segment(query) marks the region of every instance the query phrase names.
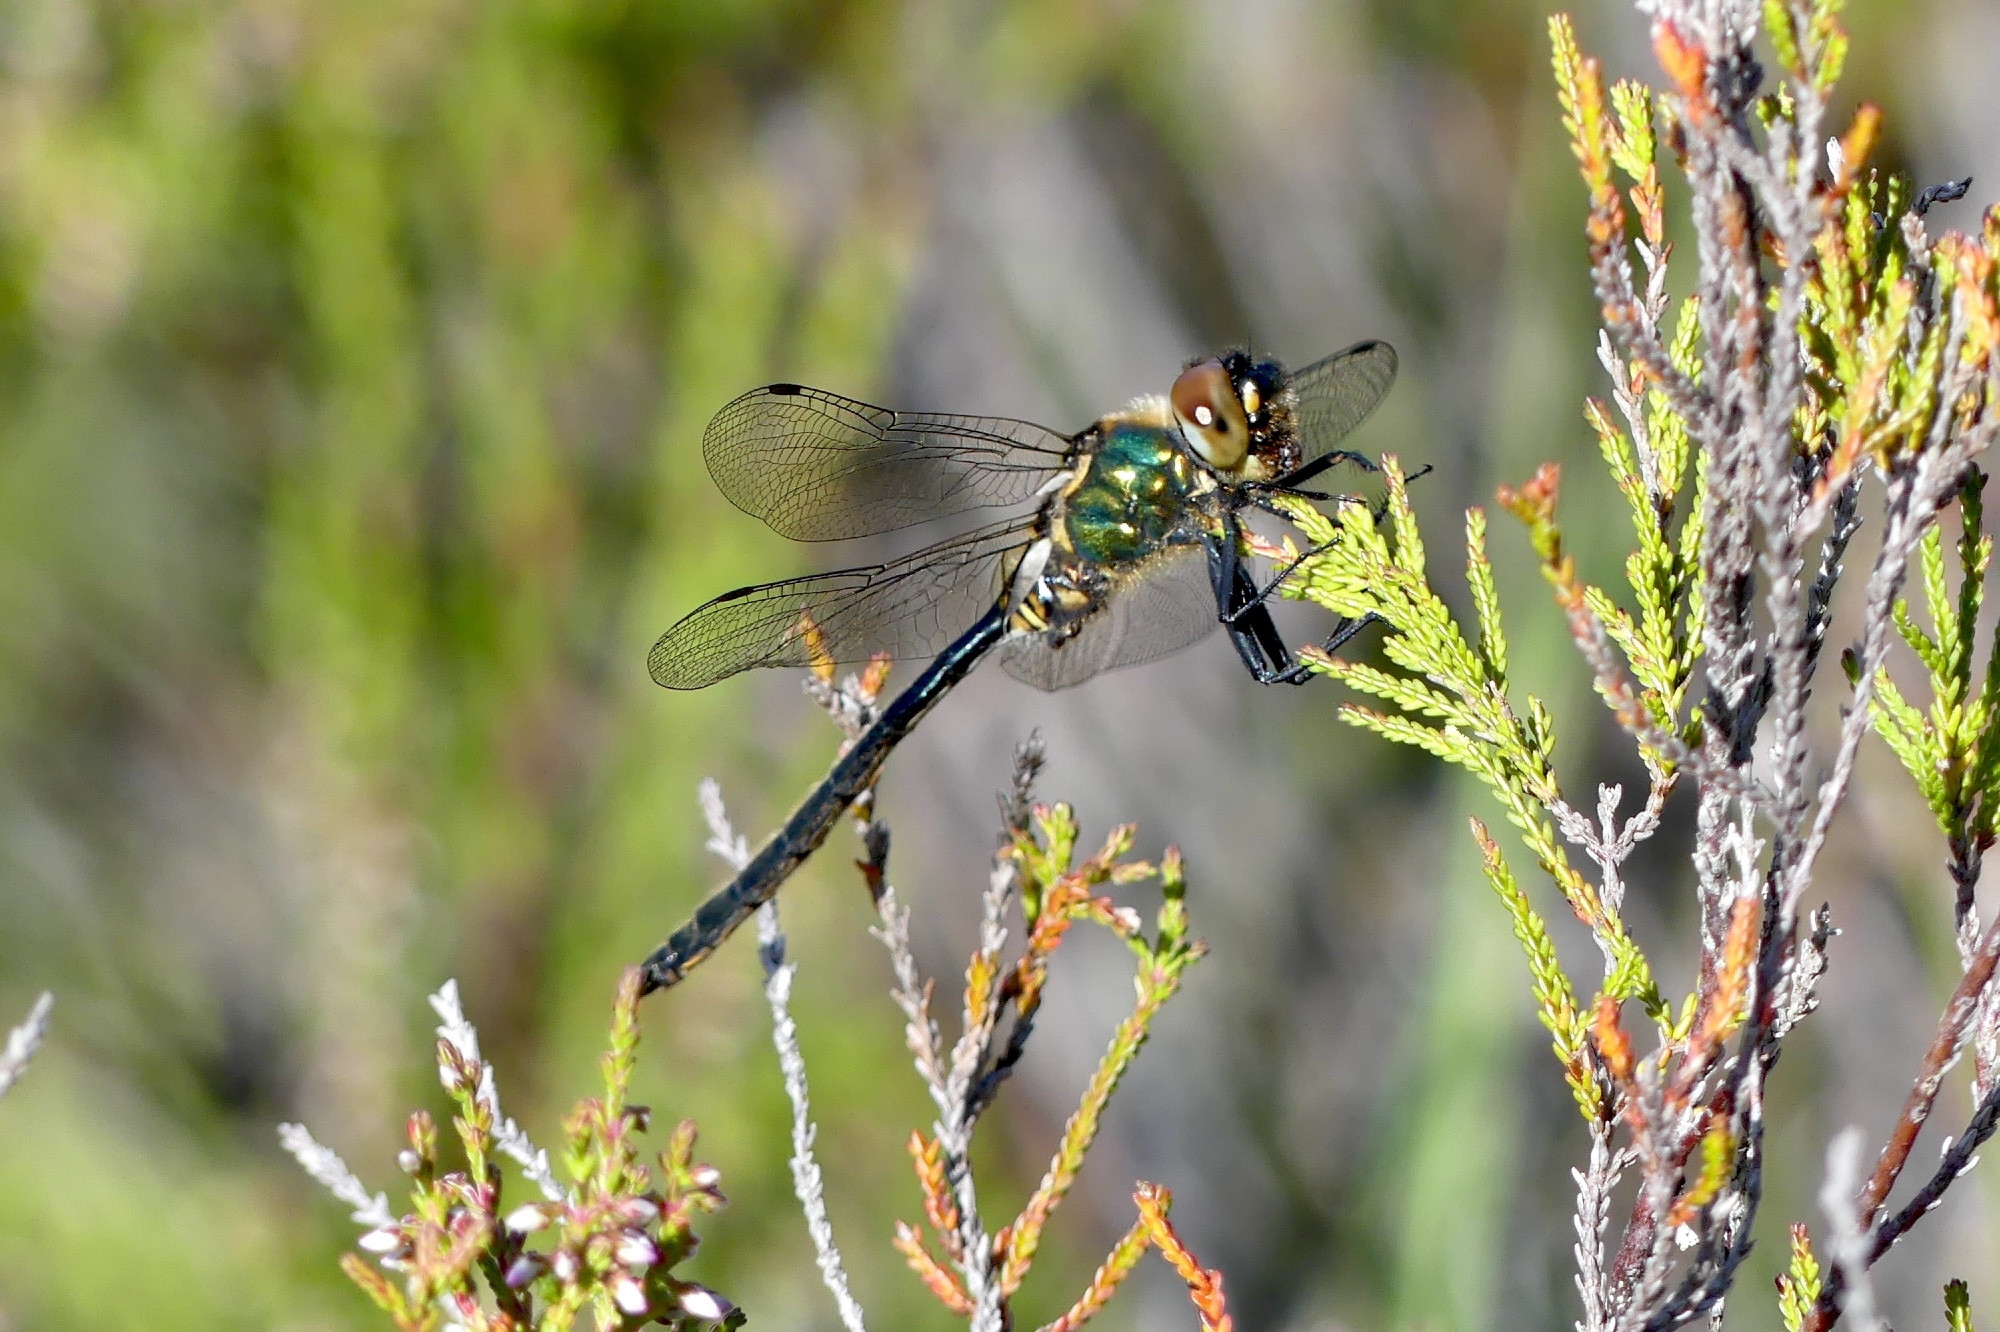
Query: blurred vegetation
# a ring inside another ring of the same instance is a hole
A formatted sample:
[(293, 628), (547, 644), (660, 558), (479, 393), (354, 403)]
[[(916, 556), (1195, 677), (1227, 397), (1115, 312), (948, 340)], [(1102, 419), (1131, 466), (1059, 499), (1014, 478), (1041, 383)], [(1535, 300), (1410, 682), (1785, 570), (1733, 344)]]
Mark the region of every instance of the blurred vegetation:
[[(420, 997), (453, 974), (531, 1132), (590, 1079), (608, 987), (713, 880), (691, 794), (704, 772), (759, 795), (739, 817), (779, 813), (830, 747), (783, 681), (666, 698), (644, 680), (644, 646), (682, 610), (720, 589), (811, 565), (713, 494), (695, 442), (713, 406), (772, 376), (1071, 423), (1162, 382), (1183, 355), (1247, 336), (1295, 357), (1378, 334), (1405, 350), (1405, 383), (1365, 446), (1438, 465), (1423, 505), (1444, 513), (1593, 443), (1573, 408), (1593, 367), (1577, 201), (1541, 56), (1541, 7), (1521, 0), (824, 4), (767, 0), (0, 0), (0, 1008), (57, 991), (55, 1040), (0, 1110), (0, 1316), (22, 1328), (365, 1327), (372, 1315), (333, 1266), (349, 1228), (278, 1151), (272, 1124), (301, 1117), (380, 1188), (410, 1096), (434, 1097)], [(1107, 742), (1063, 708), (1154, 718), (1093, 795), (1051, 779), (1083, 808), (1180, 842), (1238, 920), (1181, 1006), (1211, 1013), (1173, 1048), (1215, 1091), (1108, 1125), (1110, 1204), (1095, 1222), (1075, 1205), (1044, 1246), (1051, 1288), (1074, 1288), (1122, 1225), (1137, 1174), (1173, 1185), (1190, 1245), (1225, 1271), (1243, 1324), (1491, 1327), (1567, 1320), (1563, 1089), (1514, 1075), (1539, 1045), (1506, 930), (1458, 833), (1477, 795), (1339, 729), (1331, 687), (1256, 698), (1219, 651), (1093, 685), (1084, 703), (989, 691), (1025, 723), (996, 738), (962, 710), (939, 712), (959, 781), (990, 789), (1027, 721), (1045, 724), (1058, 758)], [(690, 1269), (776, 1328), (828, 1324), (783, 1167), (787, 1118), (747, 955), (652, 1011), (634, 1098), (697, 1121), (733, 1196)], [(836, 1213), (858, 1285), (883, 1327), (944, 1325), (886, 1241), (911, 1201), (898, 1136), (922, 1114), (838, 846), (787, 918), (802, 955), (801, 1008)], [(990, 837), (988, 812), (893, 784), (886, 797), (933, 900), (969, 902)], [(1858, 4), (1848, 86), (1889, 107), (1922, 95), (1926, 10)], [(1552, 610), (1533, 605), (1516, 631), (1515, 670), (1553, 700), (1582, 694)], [(1578, 17), (1595, 50), (1641, 52), (1638, 20), (1614, 5)], [(1794, 1071), (1866, 1108), (1883, 1099), (1806, 1053)], [(1581, 487), (1569, 538), (1586, 568), (1617, 546), (1593, 538)], [(1040, 1101), (1027, 1077), (1000, 1113), (1058, 1116), (1073, 1087)], [(991, 1174), (1029, 1190), (1040, 1161), (997, 1148)], [(1971, 168), (1889, 144), (1924, 179)], [(1524, 550), (1494, 551), (1505, 590), (1532, 567)], [(1111, 1311), (1139, 1326), (1183, 1297)], [(1206, 748), (1156, 732), (1164, 707)], [(1634, 905), (1635, 931), (1687, 905)]]

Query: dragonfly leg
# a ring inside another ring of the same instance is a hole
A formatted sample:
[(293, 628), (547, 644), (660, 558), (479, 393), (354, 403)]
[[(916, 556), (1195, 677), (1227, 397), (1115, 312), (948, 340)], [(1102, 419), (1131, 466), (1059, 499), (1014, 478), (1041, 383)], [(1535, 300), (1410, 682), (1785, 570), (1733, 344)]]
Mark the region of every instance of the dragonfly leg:
[[(1225, 623), (1233, 623), (1233, 616), (1240, 616), (1252, 608), (1261, 606), (1308, 561), (1332, 548), (1337, 538), (1312, 546), (1276, 571), (1268, 582), (1248, 595), (1243, 605), (1229, 615), (1225, 615)], [(1243, 577), (1248, 581), (1247, 572)]]
[(1259, 684), (1303, 684), (1309, 676), (1287, 647), (1264, 600), (1265, 592), (1257, 587), (1238, 552), (1239, 528), (1233, 513), (1224, 517), (1222, 537), (1209, 545), (1210, 572), (1220, 620), (1247, 670)]
[[(1312, 677), (1312, 664), (1294, 659), (1278, 630), (1266, 600), (1304, 561), (1328, 548), (1331, 542), (1315, 547), (1293, 561), (1259, 589), (1237, 552), (1238, 527), (1233, 513), (1224, 517), (1224, 538), (1209, 547), (1211, 572), (1220, 618), (1248, 672), (1262, 685), (1302, 684)], [(1368, 625), (1382, 620), (1372, 612), (1357, 619), (1344, 619), (1320, 646), (1325, 653), (1335, 652)]]
[[(1274, 659), (1282, 665), (1252, 662), (1239, 639), (1238, 648), (1259, 683), (1270, 685), (1286, 684), (1301, 685), (1311, 679), (1314, 672), (1312, 662), (1292, 659), (1280, 641), (1276, 646), (1282, 657)], [(1371, 612), (1357, 619), (1343, 619), (1338, 627), (1319, 646), (1322, 652), (1332, 654), (1372, 623), (1384, 622), (1381, 616)], [(1268, 609), (1260, 604), (1252, 609), (1252, 619), (1258, 618), (1253, 612), (1262, 612), (1263, 623), (1270, 624)], [(1275, 628), (1273, 624), (1273, 639), (1275, 643)]]
[(1295, 660), (1279, 634), (1267, 606), (1259, 603), (1241, 609), (1235, 619), (1225, 619), (1224, 624), (1245, 666), (1261, 685), (1304, 684), (1309, 677), (1305, 664)]
[(1316, 458), (1282, 478), (1282, 488), (1288, 492), (1296, 485), (1312, 479), (1339, 463), (1352, 463), (1371, 473), (1380, 470), (1375, 462), (1361, 454), (1346, 450), (1335, 450)]

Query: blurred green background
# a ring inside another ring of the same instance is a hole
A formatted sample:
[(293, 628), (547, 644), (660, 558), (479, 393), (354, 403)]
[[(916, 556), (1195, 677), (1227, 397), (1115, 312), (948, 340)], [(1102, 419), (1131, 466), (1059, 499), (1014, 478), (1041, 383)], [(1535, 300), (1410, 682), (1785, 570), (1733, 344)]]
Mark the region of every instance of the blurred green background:
[[(714, 882), (693, 791), (712, 772), (754, 838), (816, 777), (835, 741), (790, 677), (739, 678), (698, 695), (667, 695), (645, 679), (644, 648), (677, 615), (720, 589), (874, 553), (788, 546), (713, 493), (696, 446), (707, 415), (745, 386), (785, 376), (909, 406), (1005, 412), (1069, 428), (1167, 380), (1189, 354), (1248, 338), (1296, 361), (1371, 335), (1403, 350), (1403, 383), (1357, 444), (1437, 467), (1421, 488), (1438, 576), (1455, 587), (1457, 510), (1550, 457), (1568, 462), (1571, 533), (1601, 577), (1622, 541), (1577, 406), (1597, 386), (1580, 208), (1546, 72), (1542, 0), (1036, 0), (915, 4), (749, 0), (0, 0), (0, 1018), (57, 991), (53, 1043), (0, 1109), (0, 1328), (337, 1328), (380, 1326), (332, 1266), (353, 1228), (276, 1148), (274, 1122), (298, 1117), (385, 1189), (403, 1113), (438, 1100), (424, 994), (458, 976), (511, 1110), (548, 1146), (563, 1106), (589, 1089), (614, 981)], [(947, 701), (891, 765), (882, 800), (927, 962), (949, 979), (965, 949), (1012, 743), (1039, 727), (1052, 755), (1043, 793), (1187, 850), (1195, 926), (1215, 947), (1166, 1016), (1019, 1305), (1024, 1322), (1059, 1312), (1128, 1218), (1137, 1177), (1174, 1189), (1177, 1220), (1249, 1328), (1549, 1329), (1572, 1319), (1568, 1174), (1583, 1137), (1527, 1005), (1523, 969), (1462, 832), (1477, 792), (1336, 722), (1337, 689), (1257, 690), (1221, 641), (1051, 697), (984, 671)], [(1739, 1298), (1759, 1327), (1780, 1224), (1807, 1218), (1830, 1128), (1886, 1125), (1951, 971), (1943, 879), (1915, 797), (1878, 753), (1829, 892), (1845, 930), (1824, 1010), (1780, 1070), (1763, 1251)], [(785, 899), (836, 1224), (877, 1327), (950, 1327), (886, 1245), (892, 1219), (919, 1211), (900, 1144), (929, 1114), (905, 1058), (844, 831)], [(784, 1169), (786, 1116), (750, 946), (741, 942), (648, 1012), (642, 1101), (696, 1119), (731, 1197), (691, 1272), (747, 1304), (759, 1328), (832, 1328)], [(1999, 17), (1981, 0), (1865, 0), (1845, 88), (1888, 107), (1891, 157), (1925, 178), (2000, 174)], [(1122, 949), (1080, 939), (1066, 954), (1029, 1059), (985, 1129), (985, 1190), (994, 1219), (1022, 1198), (1130, 990)], [(1513, 531), (1496, 525), (1521, 678), (1555, 701), (1575, 774), (1639, 777), (1582, 683)], [(1968, 1188), (1885, 1270), (1891, 1317), (1933, 1320), (1938, 1281), (2000, 1267), (1987, 1205)], [(1686, 981), (1685, 826), (1637, 869), (1633, 917), (1671, 980)], [(1642, 21), (1612, 0), (1591, 0), (1578, 25), (1615, 74), (1649, 70)], [(1107, 1327), (1193, 1326), (1169, 1275), (1154, 1265), (1111, 1310)]]

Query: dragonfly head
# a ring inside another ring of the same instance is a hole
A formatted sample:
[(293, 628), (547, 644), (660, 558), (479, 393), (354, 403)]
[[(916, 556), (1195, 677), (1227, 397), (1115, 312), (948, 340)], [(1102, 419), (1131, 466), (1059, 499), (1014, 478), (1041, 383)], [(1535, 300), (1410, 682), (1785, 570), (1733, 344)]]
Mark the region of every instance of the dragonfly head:
[(1277, 474), (1291, 427), (1290, 398), (1283, 369), (1276, 361), (1255, 358), (1241, 350), (1194, 362), (1177, 378), (1169, 397), (1176, 422), (1189, 447), (1208, 466), (1228, 477), (1257, 481)]

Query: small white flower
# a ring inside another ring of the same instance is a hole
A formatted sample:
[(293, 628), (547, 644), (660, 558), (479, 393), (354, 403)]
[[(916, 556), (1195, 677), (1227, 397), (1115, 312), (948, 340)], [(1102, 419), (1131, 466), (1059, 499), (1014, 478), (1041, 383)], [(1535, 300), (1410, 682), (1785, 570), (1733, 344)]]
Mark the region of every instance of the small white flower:
[(678, 1300), (683, 1310), (695, 1317), (710, 1322), (719, 1322), (728, 1316), (736, 1306), (719, 1294), (702, 1286), (690, 1284), (679, 1291)]
[(1114, 918), (1122, 929), (1132, 933), (1137, 933), (1142, 927), (1143, 921), (1139, 911), (1128, 906), (1116, 908), (1113, 913)]
[(643, 1289), (639, 1282), (630, 1276), (622, 1273), (613, 1277), (608, 1284), (614, 1301), (623, 1312), (629, 1315), (643, 1314), (649, 1306)]
[(414, 1150), (406, 1148), (398, 1153), (396, 1159), (397, 1166), (406, 1174), (415, 1175), (422, 1166), (422, 1159)]
[(552, 1258), (552, 1271), (559, 1281), (567, 1286), (575, 1280), (578, 1270), (577, 1258), (569, 1250), (560, 1250)]
[(648, 1268), (658, 1261), (659, 1254), (656, 1245), (645, 1235), (628, 1231), (619, 1238), (615, 1250), (615, 1258), (620, 1265), (641, 1270)]
[(707, 1189), (716, 1187), (720, 1181), (720, 1171), (712, 1165), (703, 1164), (693, 1168), (690, 1177), (693, 1184), (698, 1188)]
[(516, 1234), (526, 1234), (535, 1232), (545, 1227), (549, 1219), (544, 1211), (536, 1204), (526, 1204), (515, 1209), (505, 1218), (504, 1225), (507, 1230)]
[(1685, 1251), (1694, 1247), (1699, 1241), (1699, 1235), (1693, 1227), (1686, 1223), (1682, 1223), (1675, 1231), (1674, 1238), (1678, 1248)]
[(628, 1223), (641, 1226), (649, 1224), (659, 1217), (659, 1209), (649, 1198), (633, 1197), (619, 1201), (618, 1208), (620, 1216)]
[(381, 1227), (362, 1234), (357, 1242), (360, 1248), (374, 1254), (390, 1254), (403, 1246), (404, 1238), (399, 1228), (392, 1227)]

